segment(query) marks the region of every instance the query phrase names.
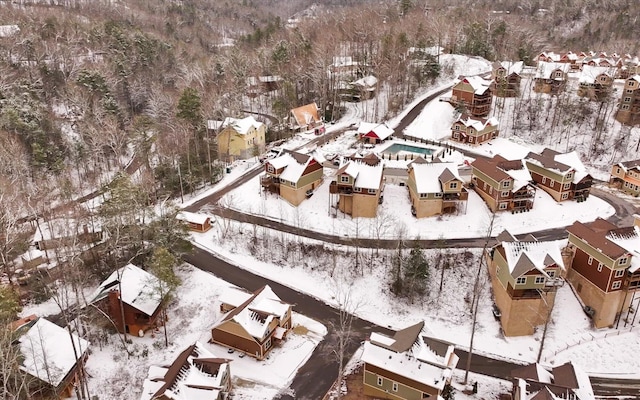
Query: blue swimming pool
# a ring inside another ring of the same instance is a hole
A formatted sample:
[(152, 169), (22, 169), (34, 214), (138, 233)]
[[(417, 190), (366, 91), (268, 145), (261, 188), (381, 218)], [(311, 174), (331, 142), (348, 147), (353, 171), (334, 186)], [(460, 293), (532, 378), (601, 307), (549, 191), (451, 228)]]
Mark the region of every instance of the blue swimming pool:
[(400, 152), (409, 152), (421, 154), (426, 156), (434, 154), (436, 151), (436, 149), (419, 147), (405, 144), (398, 143), (394, 143), (382, 152), (386, 154), (390, 154), (394, 155)]

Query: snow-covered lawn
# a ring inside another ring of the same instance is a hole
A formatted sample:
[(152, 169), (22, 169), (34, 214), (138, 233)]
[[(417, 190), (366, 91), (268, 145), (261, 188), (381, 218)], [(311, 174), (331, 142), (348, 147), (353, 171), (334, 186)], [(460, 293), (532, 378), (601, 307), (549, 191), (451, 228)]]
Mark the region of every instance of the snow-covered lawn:
[[(280, 347), (275, 347), (268, 359), (260, 362), (250, 357), (239, 357), (238, 353), (228, 354), (226, 347), (208, 343), (211, 336), (211, 328), (221, 316), (217, 299), (230, 284), (191, 266), (186, 264), (178, 268), (178, 275), (182, 281), (167, 312), (169, 319), (167, 326), (169, 347), (165, 349), (163, 331), (149, 332), (144, 337), (128, 336), (127, 348), (132, 355), (128, 357), (117, 334), (105, 334), (101, 331), (83, 336), (91, 342), (86, 368), (90, 377), (88, 382), (91, 395), (97, 395), (101, 399), (138, 400), (140, 396), (143, 382), (151, 365), (171, 363), (180, 352), (196, 341), (200, 341), (216, 356), (233, 359), (231, 367), (235, 399), (271, 399), (279, 392), (287, 388), (297, 370), (308, 358), (327, 332), (326, 328), (320, 323), (294, 312), (292, 318), (294, 328)], [(26, 307), (22, 314), (33, 313), (43, 316), (60, 312), (48, 302), (41, 305)]]
[[(261, 192), (259, 176), (227, 194), (222, 201), (223, 205), (246, 213), (258, 215), (299, 227), (335, 235), (363, 238), (394, 238), (398, 236), (398, 229), (403, 226), (407, 228), (407, 237), (412, 238), (418, 237), (424, 239), (482, 237), (486, 235), (491, 219), (491, 213), (482, 199), (471, 189), (466, 209), (454, 214), (417, 219), (411, 215), (411, 208), (407, 187), (391, 184), (385, 186), (383, 203), (378, 207), (378, 218), (353, 218), (338, 211), (335, 207), (336, 197), (329, 194), (329, 185), (336, 170), (325, 168), (324, 182), (311, 197), (295, 208), (275, 194)], [(592, 195), (584, 202), (580, 203), (569, 201), (558, 203), (545, 192), (537, 189), (533, 210), (525, 213), (512, 214), (508, 212), (500, 212), (496, 214), (493, 230), (493, 236), (506, 229), (513, 234), (517, 234), (567, 226), (578, 220), (582, 222), (592, 221), (599, 217), (605, 218), (614, 214), (614, 209), (606, 202)]]
[[(398, 298), (390, 292), (391, 268), (394, 251), (381, 251), (375, 256), (375, 250), (360, 249), (360, 271), (355, 270), (355, 249), (299, 238), (259, 227), (256, 234), (262, 247), (256, 248), (250, 245), (254, 227), (244, 224), (234, 224), (233, 231), (224, 239), (217, 227), (204, 234), (192, 234), (192, 240), (200, 246), (243, 268), (311, 295), (336, 307), (339, 291), (348, 290), (352, 301), (357, 304), (356, 315), (380, 325), (401, 329), (424, 318), (435, 336), (455, 343), (462, 347), (468, 347), (471, 333), (470, 301), (480, 250), (424, 250), (431, 264), (431, 275), (428, 295), (411, 302)], [(605, 337), (617, 330), (613, 329), (594, 330), (569, 286), (565, 285), (559, 289), (541, 360), (543, 364), (556, 365), (571, 358), (589, 373), (608, 372), (627, 376), (631, 370), (640, 378), (640, 361), (635, 357), (615, 358), (615, 354), (640, 349), (638, 341), (638, 327), (634, 333)], [(483, 290), (475, 338), (474, 351), (521, 362), (535, 362), (539, 350), (542, 328), (531, 336), (506, 338), (502, 334), (499, 324), (492, 315), (490, 289), (487, 275), (482, 273)], [(449, 268), (444, 271), (443, 290), (439, 293), (438, 288), (442, 269), (434, 266), (435, 255), (440, 251), (453, 257)], [(310, 247), (317, 246), (327, 252), (332, 251), (336, 256), (324, 253), (302, 254), (285, 245), (290, 243), (305, 243)], [(593, 358), (593, 349), (589, 346), (597, 346), (613, 356)]]

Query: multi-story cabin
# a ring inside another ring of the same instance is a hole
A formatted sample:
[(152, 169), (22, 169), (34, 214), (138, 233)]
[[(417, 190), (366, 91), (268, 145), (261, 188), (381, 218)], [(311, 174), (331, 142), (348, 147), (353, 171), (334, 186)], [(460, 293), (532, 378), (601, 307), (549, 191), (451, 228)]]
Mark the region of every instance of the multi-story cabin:
[(517, 369), (511, 372), (513, 383), (512, 400), (558, 400), (562, 399), (571, 400), (595, 400), (595, 398), (589, 376), (570, 361), (566, 363), (552, 368), (551, 372), (548, 371), (539, 364), (531, 364)]
[(593, 322), (596, 328), (612, 326), (622, 313), (630, 312), (631, 301), (640, 289), (640, 257), (636, 257), (640, 249), (640, 216), (634, 215), (635, 220), (633, 226), (619, 228), (615, 225), (601, 218), (589, 223), (576, 222), (567, 228), (569, 234), (568, 247), (573, 253), (571, 265), (568, 271), (567, 278), (592, 316)]
[(420, 218), (451, 212), (461, 211), (466, 212), (466, 206), (468, 198), (468, 193), (458, 172), (458, 166), (454, 163), (435, 162), (429, 163), (420, 157), (409, 164), (407, 184), (409, 191), (413, 215)]
[(284, 340), (288, 331), (292, 328), (291, 314), (292, 310), (292, 305), (285, 303), (273, 292), (268, 285), (252, 293), (247, 293), (238, 289), (230, 288), (220, 296), (220, 309), (226, 313), (212, 328), (212, 341), (219, 344), (241, 351), (259, 360), (263, 360), (273, 348), (277, 341)]
[(621, 123), (629, 125), (634, 125), (640, 123), (640, 75), (634, 75), (626, 79), (624, 87), (622, 91), (618, 107), (615, 118)]
[(491, 86), (491, 81), (486, 80), (478, 76), (471, 76), (469, 77), (459, 76), (454, 83), (452, 90), (452, 94), (450, 102), (454, 107), (461, 108), (474, 117), (485, 117), (489, 114), (491, 106), (492, 98), (490, 86)]
[(292, 109), (289, 114), (288, 121), (289, 119), (289, 129), (298, 132), (300, 132), (312, 130), (317, 133), (324, 133), (324, 123), (318, 107), (316, 103), (311, 103), (306, 105)]
[(287, 150), (283, 150), (280, 156), (266, 161), (264, 166), (265, 170), (265, 174), (261, 179), (261, 184), (264, 189), (279, 195), (294, 206), (298, 206), (303, 200), (311, 195), (315, 189), (321, 185), (323, 177), (323, 168), (321, 162), (312, 155), (299, 153), (294, 151)]
[(567, 74), (570, 69), (570, 65), (566, 63), (546, 62), (542, 61), (538, 63), (534, 77), (534, 91), (540, 93), (545, 93), (553, 95), (556, 95), (563, 91), (566, 85), (567, 79)]
[(609, 182), (611, 186), (615, 187), (629, 194), (637, 197), (640, 196), (640, 159), (622, 162), (613, 165)]
[(380, 333), (372, 333), (369, 340), (365, 341), (361, 359), (364, 364), (363, 380), (364, 388), (364, 395), (382, 399), (409, 400), (433, 398), (438, 400), (446, 384), (450, 384), (453, 372), (459, 360), (454, 351), (454, 345), (428, 336), (424, 327), (424, 321), (398, 331), (392, 336)]
[(557, 202), (568, 200), (575, 200), (579, 202), (586, 200), (589, 195), (593, 179), (584, 166), (575, 151), (567, 153), (560, 153), (546, 147), (540, 154), (530, 152), (525, 159), (526, 165), (533, 179), (536, 183), (538, 187), (550, 194)]
[(492, 63), (491, 88), (492, 94), (498, 97), (517, 97), (520, 92), (521, 75), (525, 64), (521, 61), (516, 62), (506, 61), (496, 62)]
[(560, 245), (557, 241), (551, 242), (542, 242), (531, 236), (523, 240), (519, 240), (505, 230), (497, 238), (498, 242), (488, 253), (488, 267), (494, 294), (495, 304), (499, 308), (500, 322), (505, 336), (513, 336), (532, 335), (535, 331), (537, 326), (546, 323), (555, 300), (555, 287), (563, 283), (560, 277), (564, 274), (565, 268)]
[(384, 188), (383, 165), (382, 161), (375, 155), (371, 154), (357, 160), (353, 159), (349, 161), (338, 169), (335, 180), (330, 183), (330, 194), (338, 196), (337, 207), (340, 211), (353, 217), (362, 217), (375, 218), (378, 206), (382, 200), (382, 193)]
[(493, 212), (500, 211), (522, 212), (530, 210), (533, 206), (535, 195), (535, 187), (531, 184), (532, 178), (522, 160), (508, 160), (501, 156), (497, 155), (490, 159), (477, 158), (471, 165), (473, 187)]
[(163, 309), (161, 285), (165, 285), (157, 277), (132, 264), (128, 264), (114, 272), (104, 281), (100, 285), (88, 303), (96, 305), (109, 317), (119, 331), (141, 336), (149, 329), (155, 327)]
[(552, 62), (559, 63), (561, 59), (561, 54), (556, 53), (551, 51), (547, 51), (539, 54), (536, 59), (537, 62), (545, 62), (549, 63)]
[(471, 117), (467, 114), (463, 114), (451, 125), (451, 136), (452, 140), (461, 143), (472, 145), (479, 145), (497, 137), (499, 133), (498, 128), (498, 122), (496, 118), (492, 117), (488, 119)]
[(227, 400), (231, 391), (231, 385), (230, 360), (217, 357), (204, 347), (202, 343), (198, 342), (188, 347), (178, 355), (171, 364), (155, 365), (149, 367), (148, 378), (144, 381), (140, 400), (192, 400), (196, 399), (219, 400)]
[[(40, 399), (65, 399), (72, 396), (74, 388), (80, 383), (82, 365), (86, 360), (89, 353), (89, 342), (73, 333), (43, 318), (32, 315), (11, 324), (14, 341), (10, 343), (19, 347), (20, 358), (15, 360), (3, 360), (7, 362), (18, 363), (20, 371), (36, 379), (24, 379), (22, 383), (27, 393), (27, 398)], [(3, 379), (9, 379), (6, 375)]]
[(262, 123), (255, 120), (251, 115), (245, 118), (237, 119), (228, 117), (223, 122), (215, 121), (209, 121), (209, 128), (215, 130), (220, 130), (216, 137), (219, 156), (231, 162), (237, 159), (247, 159), (258, 155), (264, 152), (265, 148), (265, 144), (266, 126)]
[(578, 95), (582, 97), (586, 97), (592, 100), (606, 100), (612, 91), (612, 87), (616, 74), (616, 68), (605, 67), (585, 65), (582, 69), (579, 79)]

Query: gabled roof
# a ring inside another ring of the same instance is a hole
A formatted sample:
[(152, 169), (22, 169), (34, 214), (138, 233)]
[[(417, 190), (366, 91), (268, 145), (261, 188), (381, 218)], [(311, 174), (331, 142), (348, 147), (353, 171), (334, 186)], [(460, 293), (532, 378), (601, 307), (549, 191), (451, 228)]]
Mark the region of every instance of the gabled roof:
[(616, 69), (612, 67), (603, 67), (597, 66), (583, 65), (581, 73), (579, 79), (579, 83), (590, 84), (594, 84), (596, 80), (599, 76), (603, 74), (613, 79), (616, 75)]
[(572, 182), (577, 183), (589, 175), (584, 165), (575, 151), (567, 153), (560, 153), (552, 149), (546, 148), (539, 154), (531, 152), (526, 156), (526, 161), (542, 167), (547, 170), (552, 171), (563, 176), (570, 172), (574, 171)]
[(59, 386), (74, 367), (79, 359), (85, 354), (89, 346), (89, 342), (43, 318), (38, 318), (16, 329), (21, 335), (17, 341), (20, 347), (20, 351), (23, 358), (20, 366), (21, 370), (55, 387)]
[(521, 276), (534, 269), (547, 276), (545, 269), (550, 266), (556, 265), (560, 268), (565, 269), (561, 253), (560, 246), (557, 242), (549, 242), (535, 241), (531, 242), (515, 240), (517, 241), (506, 241), (501, 243), (505, 252), (507, 264), (512, 277), (516, 278)]
[(621, 162), (617, 164), (615, 164), (619, 166), (626, 172), (630, 169), (639, 169), (640, 167), (640, 159), (636, 159), (638, 160), (632, 160), (624, 162)]
[(351, 160), (337, 171), (337, 175), (346, 174), (354, 179), (354, 187), (365, 189), (379, 189), (381, 184), (383, 173), (383, 163), (379, 162), (374, 165), (370, 165), (365, 161), (357, 161)]
[(516, 378), (521, 394), (520, 400), (555, 400), (571, 398), (578, 400), (594, 400), (595, 398), (589, 377), (586, 373), (577, 367), (572, 362), (569, 362), (553, 368), (551, 372), (547, 371), (538, 364), (532, 364), (512, 371), (511, 375)]
[(425, 193), (443, 193), (442, 184), (454, 179), (462, 181), (458, 173), (458, 166), (454, 163), (414, 163), (410, 164), (409, 169), (413, 169), (416, 187), (418, 194)]
[(202, 214), (185, 211), (181, 211), (175, 216), (178, 220), (190, 223), (199, 224), (201, 225), (206, 223), (207, 220), (211, 220), (209, 216)]
[(229, 359), (218, 358), (204, 347), (200, 342), (196, 343), (188, 347), (177, 356), (173, 363), (157, 366), (150, 366), (148, 376), (143, 385), (141, 400), (167, 399), (180, 400), (211, 399), (218, 398), (219, 392), (224, 389), (224, 378), (229, 376)]
[(486, 93), (490, 86), (492, 82), (486, 80), (479, 76), (469, 76), (467, 77), (463, 76), (459, 76), (455, 81), (454, 79), (454, 84), (453, 89), (455, 90), (458, 85), (462, 83), (469, 84), (473, 89), (475, 94), (481, 95)]
[(144, 313), (149, 316), (153, 315), (160, 305), (162, 301), (160, 294), (159, 288), (161, 281), (153, 275), (132, 264), (128, 264), (114, 272), (104, 281), (100, 285), (89, 302), (91, 304), (101, 300), (107, 297), (110, 291), (120, 291), (120, 297), (124, 303)]
[(498, 127), (498, 120), (494, 117), (487, 119), (476, 117), (471, 116), (463, 112), (458, 118), (453, 125), (460, 123), (464, 124), (466, 127), (471, 127), (475, 129), (475, 130), (479, 132), (483, 130), (488, 126), (493, 126)]
[(434, 339), (424, 334), (424, 322), (420, 322), (396, 332), (392, 337), (379, 333), (372, 333), (370, 339), (364, 343), (364, 350), (361, 358), (363, 362), (412, 380), (441, 390), (457, 364), (458, 358), (454, 351), (454, 345)]
[(549, 79), (556, 79), (552, 75), (553, 71), (559, 70), (566, 74), (568, 73), (571, 67), (570, 64), (566, 63), (549, 62), (539, 61), (534, 78)]
[(503, 61), (499, 62), (497, 61), (492, 64), (493, 69), (504, 68), (507, 76), (513, 74), (520, 75), (524, 69), (524, 65), (523, 61), (516, 61), (518, 62), (510, 61)]
[(373, 123), (361, 122), (358, 129), (357, 133), (366, 137), (372, 137), (384, 140), (391, 136), (395, 132), (384, 123), (377, 124)]
[(252, 296), (233, 310), (224, 315), (214, 328), (228, 321), (232, 320), (237, 323), (250, 335), (258, 340), (262, 340), (267, 333), (267, 329), (271, 321), (275, 318), (284, 319), (291, 305), (283, 302), (272, 290), (269, 285), (267, 285), (254, 292)]
[(278, 157), (268, 160), (267, 163), (274, 167), (277, 170), (284, 168), (279, 177), (284, 180), (292, 182), (297, 182), (302, 176), (307, 167), (315, 160), (315, 162), (320, 162), (311, 155), (289, 150), (283, 150)]
[(251, 115), (242, 119), (237, 119), (229, 117), (225, 118), (221, 125), (222, 129), (230, 127), (240, 135), (246, 135), (253, 128), (258, 129), (263, 126), (263, 123), (256, 121)]
[(472, 167), (477, 169), (498, 182), (500, 182), (506, 179), (514, 182), (512, 191), (516, 191), (527, 185), (532, 179), (530, 174), (526, 166), (522, 160), (508, 160), (498, 154), (491, 159), (478, 158), (471, 163)]
[(624, 228), (620, 228), (609, 231), (606, 238), (627, 251), (630, 254), (638, 257), (632, 257), (629, 271), (633, 273), (640, 269), (640, 227), (635, 225), (633, 226)]
[(378, 83), (378, 79), (374, 76), (372, 75), (368, 75), (351, 83), (352, 85), (361, 87), (366, 89), (369, 90), (373, 89), (377, 84)]
[(304, 106), (298, 107), (291, 110), (291, 112), (295, 120), (297, 126), (303, 127), (308, 125), (312, 123), (321, 121), (316, 103), (312, 103)]
[(567, 227), (567, 231), (571, 234), (581, 239), (587, 243), (592, 247), (599, 250), (609, 258), (616, 259), (628, 252), (625, 249), (608, 238), (608, 233), (617, 228), (615, 225), (601, 218), (598, 218), (594, 221), (586, 224), (578, 221), (574, 222), (571, 226)]

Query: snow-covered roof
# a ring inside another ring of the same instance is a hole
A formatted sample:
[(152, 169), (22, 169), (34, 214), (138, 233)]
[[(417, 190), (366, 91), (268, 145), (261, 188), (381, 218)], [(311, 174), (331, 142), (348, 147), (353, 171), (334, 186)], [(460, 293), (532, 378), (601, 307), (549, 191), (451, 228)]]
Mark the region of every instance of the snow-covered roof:
[(230, 127), (234, 129), (238, 134), (242, 135), (246, 135), (252, 128), (259, 129), (263, 124), (263, 123), (256, 121), (251, 115), (242, 119), (238, 119), (227, 117), (222, 123), (222, 128)]
[(522, 61), (512, 62), (514, 61), (502, 61), (498, 64), (506, 70), (506, 74), (507, 76), (515, 73), (515, 74), (519, 75), (522, 73), (524, 66), (524, 62)]
[[(549, 79), (557, 79), (552, 75), (554, 71), (559, 70), (565, 74), (570, 71), (571, 65), (567, 63), (548, 62), (540, 61), (538, 64), (534, 78)], [(558, 79), (565, 80), (564, 76)]]
[(465, 113), (460, 115), (460, 117), (453, 123), (455, 124), (459, 122), (463, 124), (467, 127), (471, 127), (479, 132), (483, 130), (488, 126), (498, 126), (498, 120), (494, 117), (486, 119), (481, 118), (473, 117)]
[(413, 168), (416, 186), (416, 189), (419, 194), (424, 193), (443, 193), (441, 178), (440, 177), (445, 170), (448, 170), (457, 180), (462, 181), (459, 175), (457, 165), (454, 163), (412, 163), (409, 168)]
[(61, 218), (47, 221), (43, 221), (38, 224), (33, 240), (36, 243), (45, 240), (58, 239), (71, 237), (85, 233), (85, 229), (91, 233), (101, 232), (102, 229), (100, 223), (96, 221), (89, 222), (85, 222), (69, 218)]
[[(43, 318), (37, 318), (28, 329), (18, 340), (23, 359), (19, 369), (54, 386), (58, 387), (67, 375), (74, 367), (77, 361), (88, 350), (89, 342)], [(27, 329), (26, 326), (17, 329)]]
[(489, 89), (491, 82), (486, 80), (479, 76), (469, 76), (465, 77), (460, 75), (454, 82), (454, 87), (460, 83), (463, 82), (467, 83), (472, 86), (475, 94), (481, 95), (485, 93)]
[(531, 152), (527, 156), (526, 161), (539, 166), (563, 176), (570, 172), (574, 172), (572, 182), (577, 183), (587, 176), (588, 172), (586, 168), (575, 151), (567, 153), (560, 153), (554, 150), (546, 148), (539, 154)]
[(286, 150), (281, 153), (281, 155), (268, 161), (271, 166), (277, 170), (284, 168), (279, 177), (284, 180), (291, 182), (297, 182), (302, 176), (307, 167), (311, 164), (313, 160), (320, 163), (318, 160), (315, 160), (314, 156), (292, 151)]
[(200, 400), (217, 399), (220, 393), (225, 387), (225, 381), (230, 376), (229, 359), (218, 358), (211, 352), (204, 347), (202, 343), (197, 342), (179, 354), (172, 364), (150, 367), (147, 379), (144, 381), (141, 400), (148, 400), (160, 398), (166, 398), (176, 400)]
[(353, 82), (352, 81), (352, 85), (358, 86), (369, 89), (369, 90), (373, 90), (375, 86), (378, 82), (378, 80), (375, 76), (371, 75), (369, 75), (364, 77)]
[(385, 140), (392, 135), (394, 131), (390, 128), (384, 123), (376, 124), (378, 123), (374, 123), (360, 122), (357, 133), (361, 135), (366, 135), (372, 133), (381, 140)]
[(21, 255), (21, 258), (26, 261), (32, 261), (40, 257), (44, 256), (44, 252), (33, 247), (28, 249), (25, 253)]
[(597, 66), (583, 65), (581, 73), (579, 79), (579, 83), (588, 84), (594, 84), (596, 80), (600, 75), (604, 74), (613, 79), (616, 75), (616, 69), (611, 67), (603, 67)]
[(545, 268), (551, 265), (555, 264), (560, 268), (565, 269), (560, 249), (560, 245), (556, 242), (530, 241), (510, 241), (501, 243), (504, 249), (509, 270), (513, 277), (516, 278), (526, 273), (534, 268), (546, 275)]
[(437, 389), (441, 390), (451, 375), (458, 362), (458, 357), (454, 352), (454, 345), (432, 339), (424, 334), (423, 322), (399, 331), (392, 337), (379, 333), (372, 333), (370, 339), (364, 343), (364, 348), (361, 358), (363, 362)]
[(20, 29), (18, 25), (1, 25), (0, 28), (0, 37), (9, 37), (14, 35), (19, 32), (20, 32)]
[(561, 59), (561, 55), (557, 53), (551, 51), (547, 52), (544, 52), (539, 55), (553, 61), (558, 61)]
[(214, 120), (207, 120), (207, 128), (210, 130), (218, 131), (217, 130), (222, 127), (224, 121)]
[(158, 288), (161, 281), (153, 275), (132, 264), (128, 264), (114, 272), (104, 281), (100, 285), (92, 297), (89, 303), (93, 303), (107, 297), (110, 291), (120, 291), (122, 301), (149, 316), (153, 315), (160, 305), (162, 300)]
[[(219, 325), (229, 320), (233, 320), (245, 329), (247, 333), (258, 340), (262, 340), (266, 334), (270, 323), (276, 317), (281, 320), (285, 319), (287, 313), (291, 305), (283, 302), (272, 290), (269, 285), (267, 285), (257, 291), (241, 305), (227, 313), (217, 325)], [(261, 314), (267, 314), (267, 317), (261, 317)]]
[(364, 189), (379, 189), (380, 187), (383, 174), (383, 164), (380, 162), (375, 165), (370, 165), (364, 162), (358, 161), (349, 161), (345, 166), (338, 171), (339, 172), (345, 173), (354, 179), (354, 187)]
[(352, 56), (336, 56), (338, 57), (333, 57), (332, 67), (354, 66), (357, 66), (359, 63), (356, 61), (354, 61)]
[(254, 295), (238, 288), (233, 287), (229, 287), (221, 294), (218, 300), (223, 304), (228, 304), (234, 307), (238, 307), (244, 303)]
[(211, 218), (210, 217), (206, 215), (197, 213), (194, 213), (186, 211), (180, 211), (176, 216), (177, 219), (181, 221), (197, 224), (201, 225), (206, 223), (206, 221)]
[(312, 123), (321, 121), (318, 108), (316, 103), (310, 103), (310, 104), (292, 109), (291, 112), (293, 115), (297, 126), (302, 127), (306, 126)]
[(634, 225), (632, 229), (628, 229), (623, 231), (619, 230), (614, 230), (609, 232), (605, 237), (624, 249), (632, 255), (631, 260), (631, 265), (628, 270), (633, 273), (640, 269), (640, 227)]

